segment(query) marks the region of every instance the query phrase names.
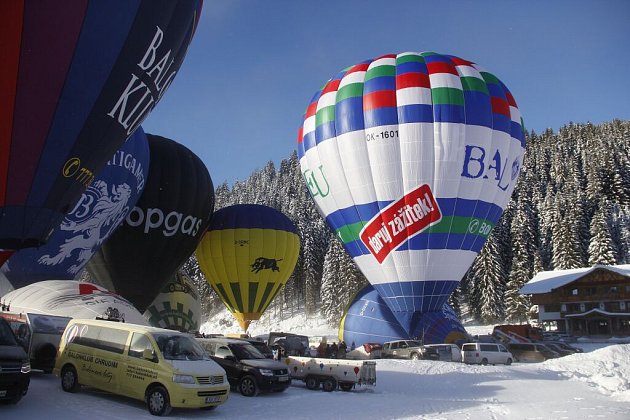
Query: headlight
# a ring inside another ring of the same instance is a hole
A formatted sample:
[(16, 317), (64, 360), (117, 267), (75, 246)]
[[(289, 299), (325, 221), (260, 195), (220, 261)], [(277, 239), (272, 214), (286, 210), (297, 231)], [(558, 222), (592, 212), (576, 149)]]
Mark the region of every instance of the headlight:
[(21, 369), (21, 373), (25, 373), (24, 374), (31, 372), (31, 369), (30, 362), (25, 362), (24, 364), (23, 362)]
[(193, 376), (189, 375), (184, 375), (174, 374), (172, 379), (174, 383), (178, 383), (195, 384), (195, 380)]
[(259, 372), (264, 376), (273, 376), (273, 371), (270, 369), (259, 369)]

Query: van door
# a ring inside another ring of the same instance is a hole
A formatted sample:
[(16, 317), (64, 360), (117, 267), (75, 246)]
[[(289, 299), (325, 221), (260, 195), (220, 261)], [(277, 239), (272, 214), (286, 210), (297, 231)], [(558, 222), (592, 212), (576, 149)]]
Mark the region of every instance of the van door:
[[(121, 387), (122, 393), (131, 397), (142, 400), (146, 389), (148, 385), (158, 378), (159, 365), (158, 354), (151, 341), (147, 335), (140, 333), (134, 332), (132, 336), (128, 352), (128, 356), (125, 360), (124, 367), (124, 378), (121, 382)], [(143, 353), (145, 349), (150, 350), (154, 356), (152, 360), (143, 359)]]

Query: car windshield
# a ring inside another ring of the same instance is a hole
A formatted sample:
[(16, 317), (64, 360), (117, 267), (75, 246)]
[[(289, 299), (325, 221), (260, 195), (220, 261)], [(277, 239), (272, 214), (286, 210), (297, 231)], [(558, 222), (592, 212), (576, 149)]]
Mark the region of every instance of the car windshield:
[(192, 338), (182, 334), (156, 333), (152, 333), (153, 336), (157, 343), (161, 353), (166, 360), (207, 360), (208, 356), (200, 345)]
[(234, 355), (240, 360), (249, 359), (265, 359), (266, 357), (255, 347), (249, 343), (241, 343), (237, 344), (230, 344), (229, 346)]
[(2, 319), (0, 321), (0, 345), (12, 346), (16, 346), (17, 342), (13, 333), (10, 327), (7, 322)]

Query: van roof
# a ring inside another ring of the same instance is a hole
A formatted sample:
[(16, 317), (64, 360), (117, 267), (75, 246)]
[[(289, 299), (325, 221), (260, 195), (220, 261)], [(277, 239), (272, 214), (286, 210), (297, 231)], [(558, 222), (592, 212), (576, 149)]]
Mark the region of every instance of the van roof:
[(134, 331), (150, 332), (155, 333), (167, 333), (176, 334), (189, 335), (189, 334), (173, 330), (144, 325), (104, 320), (86, 319), (71, 319), (67, 326), (69, 326), (76, 323), (99, 326), (103, 326), (108, 327), (115, 329)]

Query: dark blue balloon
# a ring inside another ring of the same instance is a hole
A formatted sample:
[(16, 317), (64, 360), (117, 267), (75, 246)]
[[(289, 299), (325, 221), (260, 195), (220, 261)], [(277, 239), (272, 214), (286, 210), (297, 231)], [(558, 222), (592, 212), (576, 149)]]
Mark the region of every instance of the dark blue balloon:
[(466, 339), (467, 334), (453, 310), (448, 304), (444, 304), (441, 311), (427, 312), (422, 314), (416, 328), (409, 335), (400, 324), (392, 312), (378, 293), (372, 286), (368, 285), (357, 294), (348, 308), (340, 324), (340, 336), (348, 344), (354, 342), (356, 347), (367, 343), (383, 343), (389, 341), (405, 339), (417, 339), (422, 341), (426, 344), (455, 343)]
[(74, 208), (63, 220), (62, 224), (55, 230), (46, 244), (36, 248), (26, 248), (16, 252), (2, 267), (2, 271), (16, 289), (38, 281), (53, 279), (59, 280), (74, 279), (82, 270), (88, 261), (101, 245), (122, 222), (137, 202), (145, 186), (149, 168), (149, 149), (147, 137), (140, 126), (110, 159), (91, 185), (87, 188)]

